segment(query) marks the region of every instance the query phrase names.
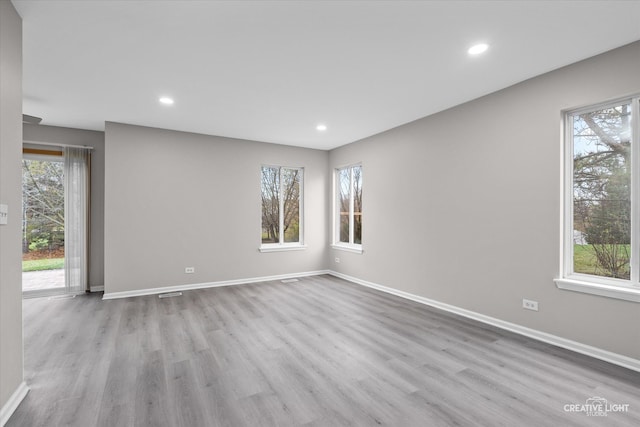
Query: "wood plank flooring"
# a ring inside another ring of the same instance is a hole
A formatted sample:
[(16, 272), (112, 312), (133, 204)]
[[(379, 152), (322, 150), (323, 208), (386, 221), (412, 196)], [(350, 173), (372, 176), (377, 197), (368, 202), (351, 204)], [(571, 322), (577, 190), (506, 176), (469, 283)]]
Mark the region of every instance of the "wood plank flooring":
[[(271, 282), (184, 292), (182, 297), (161, 299), (151, 296), (104, 301), (96, 294), (61, 300), (35, 299), (24, 300), (25, 376), (31, 390), (6, 427), (25, 426), (181, 426), (190, 427), (227, 426), (560, 426), (640, 426), (640, 373), (638, 373), (329, 276), (317, 276), (291, 283)], [(609, 413), (605, 418), (563, 411), (566, 404), (583, 404), (591, 397), (602, 397), (615, 404), (629, 404), (628, 412)]]

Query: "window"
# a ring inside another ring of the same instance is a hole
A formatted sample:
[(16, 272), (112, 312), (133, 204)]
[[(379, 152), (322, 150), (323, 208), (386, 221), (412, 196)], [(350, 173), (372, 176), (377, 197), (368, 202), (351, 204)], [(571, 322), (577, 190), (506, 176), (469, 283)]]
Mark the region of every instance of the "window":
[(640, 164), (638, 160), (638, 97), (569, 112), (565, 119), (566, 134), (565, 141), (566, 175), (564, 232), (565, 236), (563, 278), (555, 281), (559, 287), (619, 298), (640, 301), (640, 259), (638, 255), (640, 244), (640, 228), (637, 223), (640, 216)]
[(291, 168), (275, 166), (263, 166), (261, 170), (262, 223), (261, 251), (296, 249), (302, 248), (302, 209), (301, 209), (303, 168)]
[(340, 248), (351, 248), (361, 253), (362, 235), (362, 165), (354, 165), (348, 167), (337, 169), (335, 174), (336, 192), (336, 209), (335, 219), (336, 223), (335, 228), (334, 246)]

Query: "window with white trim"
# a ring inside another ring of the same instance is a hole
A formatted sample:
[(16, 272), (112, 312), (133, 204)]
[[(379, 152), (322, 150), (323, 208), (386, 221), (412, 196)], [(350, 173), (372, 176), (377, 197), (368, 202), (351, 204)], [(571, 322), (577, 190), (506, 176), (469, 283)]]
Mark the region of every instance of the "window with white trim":
[(350, 248), (361, 251), (362, 239), (362, 165), (353, 165), (335, 170), (335, 191), (336, 195), (335, 206), (335, 228), (334, 245), (344, 247)]
[(261, 166), (262, 223), (261, 250), (272, 250), (298, 248), (303, 247), (302, 206), (303, 176), (303, 169), (277, 166)]
[(639, 101), (638, 96), (609, 103), (567, 112), (565, 116), (565, 170), (564, 243), (563, 278), (556, 280), (559, 287), (613, 297), (640, 301), (640, 228), (638, 224), (640, 212), (640, 177), (638, 122), (639, 118)]

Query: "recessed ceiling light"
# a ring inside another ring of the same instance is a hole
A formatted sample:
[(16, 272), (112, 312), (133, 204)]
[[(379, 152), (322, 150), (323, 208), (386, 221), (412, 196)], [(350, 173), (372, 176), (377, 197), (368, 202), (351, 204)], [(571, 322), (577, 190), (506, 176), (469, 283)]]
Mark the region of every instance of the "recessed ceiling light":
[(160, 97), (159, 100), (160, 103), (167, 105), (171, 105), (175, 102), (174, 101), (172, 98), (168, 97)]
[(484, 43), (480, 43), (473, 46), (468, 49), (468, 53), (471, 55), (477, 55), (483, 53), (488, 49), (489, 45)]
[(324, 124), (318, 124), (316, 127), (317, 130), (320, 131), (325, 131), (327, 130), (327, 126)]

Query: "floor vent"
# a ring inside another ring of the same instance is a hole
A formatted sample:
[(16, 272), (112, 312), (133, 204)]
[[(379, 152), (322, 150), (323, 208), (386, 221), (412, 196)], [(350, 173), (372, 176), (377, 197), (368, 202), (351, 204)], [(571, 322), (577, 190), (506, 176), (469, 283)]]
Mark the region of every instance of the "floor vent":
[(172, 292), (168, 293), (160, 294), (157, 296), (160, 298), (167, 298), (179, 296), (182, 296), (182, 292)]
[(300, 280), (296, 278), (292, 278), (290, 279), (285, 279), (280, 281), (283, 283), (290, 283), (297, 282)]

